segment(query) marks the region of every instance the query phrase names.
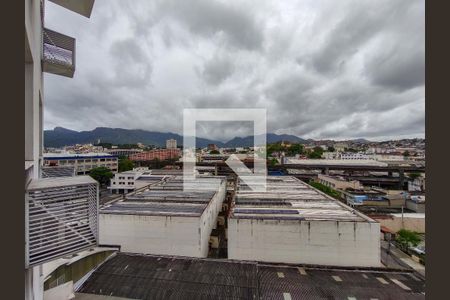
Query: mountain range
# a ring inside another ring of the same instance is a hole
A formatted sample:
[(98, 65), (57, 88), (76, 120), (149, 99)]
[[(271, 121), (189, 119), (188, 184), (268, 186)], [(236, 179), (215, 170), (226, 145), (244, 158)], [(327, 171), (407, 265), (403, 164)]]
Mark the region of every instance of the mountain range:
[[(148, 145), (154, 145), (160, 147), (165, 147), (167, 139), (176, 139), (178, 145), (182, 145), (183, 141), (183, 136), (175, 133), (165, 132), (158, 132), (135, 129), (109, 128), (105, 127), (98, 127), (90, 131), (76, 131), (60, 127), (56, 127), (52, 130), (44, 130), (44, 143), (45, 147), (60, 147), (78, 144), (83, 144), (90, 143), (95, 144), (99, 141), (103, 143), (122, 144), (133, 144), (142, 143)], [(209, 144), (215, 144), (220, 147), (248, 147), (253, 146), (254, 135), (245, 137), (236, 137), (226, 142), (203, 138), (197, 138), (196, 143), (197, 147), (205, 147)], [(287, 141), (297, 143), (306, 143), (309, 141), (293, 135), (268, 133), (266, 139), (267, 143), (273, 143), (281, 141)]]

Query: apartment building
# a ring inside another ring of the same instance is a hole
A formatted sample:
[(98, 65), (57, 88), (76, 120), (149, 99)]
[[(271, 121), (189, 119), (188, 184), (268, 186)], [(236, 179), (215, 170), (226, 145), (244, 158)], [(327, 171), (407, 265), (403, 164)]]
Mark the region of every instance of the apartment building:
[(125, 194), (132, 191), (136, 188), (136, 179), (140, 177), (143, 173), (144, 172), (138, 171), (125, 171), (127, 172), (123, 172), (115, 174), (115, 177), (111, 179), (109, 188), (112, 194)]
[(181, 151), (178, 149), (155, 149), (148, 151), (134, 154), (129, 156), (129, 159), (135, 161), (145, 161), (154, 160), (156, 159), (161, 160), (178, 159), (181, 155)]
[(113, 148), (111, 149), (105, 149), (104, 152), (115, 156), (122, 156), (129, 157), (130, 155), (143, 152), (143, 150), (141, 149), (125, 149)]
[(177, 141), (174, 139), (170, 139), (166, 141), (166, 149), (176, 149), (177, 147)]
[(76, 175), (84, 175), (88, 174), (93, 169), (99, 167), (105, 167), (109, 169), (114, 173), (117, 173), (118, 169), (118, 157), (107, 153), (84, 153), (80, 154), (60, 153), (45, 153), (43, 157), (44, 161), (43, 163), (45, 167), (56, 167), (60, 166), (69, 167), (74, 167)]
[[(98, 249), (98, 183), (88, 176), (71, 176), (42, 178), (43, 152), (43, 108), (44, 104), (43, 81), (43, 72), (72, 78), (75, 70), (75, 38), (63, 34), (45, 27), (44, 20), (46, 0), (25, 0), (25, 149), (25, 187), (24, 200), (25, 205), (24, 262), (25, 300), (58, 299), (73, 299), (75, 281), (80, 280), (79, 276), (66, 277), (57, 276), (56, 272), (72, 268), (74, 263), (79, 262), (81, 267), (76, 270), (77, 274), (83, 276), (104, 260), (89, 260), (94, 263), (83, 264), (96, 253), (106, 253), (104, 249)], [(55, 4), (89, 18), (95, 0), (49, 0)]]

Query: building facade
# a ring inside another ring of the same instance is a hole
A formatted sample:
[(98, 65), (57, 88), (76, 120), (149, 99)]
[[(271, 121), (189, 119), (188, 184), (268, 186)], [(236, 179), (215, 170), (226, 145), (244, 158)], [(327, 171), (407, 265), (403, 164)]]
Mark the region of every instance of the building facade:
[[(24, 246), (25, 250), (24, 265), (25, 300), (60, 299), (73, 299), (73, 280), (63, 285), (55, 284), (44, 297), (44, 284), (50, 272), (65, 263), (63, 257), (67, 257), (98, 246), (98, 182), (87, 176), (67, 176), (55, 178), (42, 178), (43, 152), (43, 108), (44, 104), (43, 81), (43, 72), (72, 78), (75, 70), (75, 39), (45, 27), (44, 20), (46, 0), (25, 0), (25, 147), (25, 184), (24, 207), (25, 223)], [(54, 0), (53, 2), (63, 7), (86, 17), (90, 16), (95, 0)]]
[(318, 182), (324, 185), (333, 189), (337, 189), (344, 190), (351, 188), (352, 189), (358, 190), (363, 188), (363, 186), (359, 181), (355, 180), (351, 180), (351, 181), (343, 179), (342, 177), (337, 177), (329, 176), (321, 174), (318, 174), (317, 182)]
[(127, 172), (116, 173), (114, 178), (111, 179), (109, 188), (112, 194), (125, 194), (129, 192), (134, 191), (136, 187), (135, 183), (137, 178), (142, 174), (142, 172), (136, 171), (125, 171)]
[(143, 152), (143, 150), (141, 149), (120, 149), (116, 148), (114, 149), (105, 149), (104, 152), (117, 157), (122, 156), (129, 157), (130, 155)]
[(168, 139), (170, 140), (166, 140), (166, 149), (176, 149), (177, 147), (177, 141), (174, 139)]
[(118, 169), (118, 157), (107, 153), (87, 153), (79, 154), (57, 153), (45, 153), (44, 156), (44, 166), (49, 167), (57, 167), (59, 166), (74, 167), (76, 175), (84, 175), (88, 174), (93, 169), (99, 167), (105, 167), (109, 169), (114, 173), (117, 173)]
[(181, 151), (178, 149), (156, 149), (152, 150), (139, 153), (134, 154), (129, 156), (129, 159), (135, 161), (150, 161), (156, 159), (161, 160), (178, 159), (181, 155)]

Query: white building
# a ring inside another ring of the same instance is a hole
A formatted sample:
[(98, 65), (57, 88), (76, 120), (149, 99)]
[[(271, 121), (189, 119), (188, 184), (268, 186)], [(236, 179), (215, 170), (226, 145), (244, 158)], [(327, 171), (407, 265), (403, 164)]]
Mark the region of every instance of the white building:
[(308, 185), (293, 177), (281, 177), (269, 176), (267, 182), (267, 191), (263, 193), (250, 190), (245, 184), (239, 183), (234, 201), (234, 205), (228, 219), (228, 259), (251, 260), (280, 263), (286, 263), (341, 266), (380, 267), (380, 225), (373, 220), (328, 196), (314, 189)]
[(134, 191), (136, 187), (136, 179), (138, 179), (143, 173), (144, 172), (136, 171), (125, 171), (127, 172), (116, 173), (112, 179), (110, 181), (110, 186), (107, 188), (114, 194), (125, 194)]
[(346, 153), (341, 153), (339, 156), (340, 159), (345, 160), (370, 160), (374, 159), (374, 156), (360, 152), (355, 153), (353, 152), (344, 152)]
[[(98, 184), (88, 176), (74, 176), (54, 178), (41, 178), (43, 159), (43, 113), (44, 107), (43, 72), (69, 77), (73, 76), (75, 68), (75, 39), (44, 27), (45, 0), (25, 0), (25, 152), (25, 188), (24, 202), (25, 206), (24, 263), (25, 300), (44, 300), (44, 283), (49, 275), (58, 267), (68, 262), (61, 258), (95, 248), (98, 244)], [(48, 289), (46, 299), (70, 299), (73, 295), (74, 282), (60, 278), (55, 286)], [(94, 0), (50, 0), (54, 3), (87, 17), (91, 14)], [(83, 256), (90, 256), (89, 252)]]
[(226, 179), (222, 177), (200, 177), (195, 180), (193, 191), (183, 191), (183, 181), (181, 176), (165, 176), (160, 182), (153, 185), (145, 191), (127, 195), (125, 201), (119, 201), (100, 209), (100, 243), (110, 245), (120, 245), (122, 251), (147, 254), (173, 255), (197, 257), (207, 257), (209, 249), (209, 240), (212, 229), (216, 228), (217, 220), (226, 192)]
[(408, 191), (412, 191), (417, 192), (417, 191), (421, 192), (425, 192), (426, 183), (425, 176), (426, 175), (422, 175), (418, 177), (408, 181)]
[(105, 167), (111, 170), (111, 172), (116, 173), (118, 170), (118, 159), (117, 157), (107, 153), (82, 153), (78, 154), (66, 153), (44, 153), (44, 166), (49, 167), (56, 167), (60, 166), (69, 167), (73, 167), (75, 170), (75, 174), (80, 175), (84, 175), (89, 174), (90, 170), (99, 167)]
[(166, 148), (169, 149), (176, 149), (177, 147), (177, 141), (174, 139), (168, 139), (170, 140), (166, 140)]

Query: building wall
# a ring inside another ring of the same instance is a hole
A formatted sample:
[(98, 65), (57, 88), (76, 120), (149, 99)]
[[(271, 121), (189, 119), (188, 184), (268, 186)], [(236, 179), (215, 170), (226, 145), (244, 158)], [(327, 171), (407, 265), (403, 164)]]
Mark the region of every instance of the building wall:
[(175, 255), (179, 255), (197, 257), (204, 257), (201, 252), (200, 225), (199, 217), (154, 216), (134, 215), (107, 214), (99, 214), (100, 221), (99, 230), (100, 244), (115, 245), (120, 245), (123, 252), (128, 252), (148, 254)]
[(44, 291), (44, 300), (60, 300), (73, 299), (74, 296), (73, 281), (69, 281), (54, 288)]
[(354, 181), (356, 180), (350, 181), (340, 180), (332, 177), (320, 174), (319, 173), (317, 180), (320, 183), (326, 186), (336, 189), (340, 189), (344, 190), (348, 188), (357, 189), (362, 189), (363, 187), (359, 181)]
[(181, 154), (180, 150), (178, 149), (154, 149), (156, 150), (151, 150), (146, 152), (138, 153), (129, 156), (129, 159), (135, 161), (142, 161), (158, 159), (159, 160), (166, 160), (170, 159), (179, 158)]
[[(41, 65), (42, 46), (42, 22), (40, 1), (36, 0), (25, 0), (25, 65), (24, 69), (25, 87), (25, 167), (26, 183), (32, 178), (39, 178), (43, 144), (43, 130), (42, 126), (43, 110), (43, 77)], [(42, 266), (38, 266), (25, 269), (25, 299), (30, 299), (39, 300), (43, 298), (43, 289)]]
[(355, 266), (380, 267), (380, 223), (358, 222), (323, 221), (273, 220), (240, 219), (229, 218), (228, 229), (228, 259), (253, 260), (271, 262), (329, 265), (338, 266)]
[(94, 168), (101, 167), (106, 167), (114, 173), (118, 172), (118, 158), (113, 156), (109, 157), (102, 158), (92, 157), (78, 157), (59, 159), (51, 158), (53, 159), (44, 158), (44, 166), (73, 166), (77, 175), (83, 175), (88, 174), (90, 170)]
[(169, 149), (176, 149), (177, 147), (177, 141), (174, 139), (170, 139), (166, 141), (166, 148)]
[(114, 191), (119, 190), (126, 190), (130, 191), (135, 189), (136, 175), (137, 174), (129, 173), (117, 173), (113, 179), (111, 179), (111, 183), (109, 188), (114, 192)]
[(219, 187), (217, 192), (212, 199), (202, 215), (200, 221), (203, 225), (200, 232), (201, 246), (201, 252), (203, 257), (207, 257), (209, 249), (209, 240), (212, 230), (217, 227), (217, 223), (218, 215), (222, 208), (222, 204), (225, 198), (226, 192), (226, 180), (223, 180)]
[(26, 0), (25, 3), (25, 91), (25, 161), (32, 162), (33, 174), (33, 178), (38, 178), (40, 170), (39, 165), (41, 161), (43, 145), (42, 142), (43, 130), (42, 126), (43, 110), (43, 77), (41, 65), (42, 45), (42, 30), (41, 21), (42, 23), (40, 1), (36, 0)]
[(393, 216), (390, 218), (382, 218), (376, 220), (381, 223), (379, 224), (388, 228), (394, 232), (396, 232), (403, 228), (409, 230), (414, 231), (420, 233), (425, 233), (425, 218), (417, 218), (406, 216), (403, 219), (403, 223), (401, 216)]

